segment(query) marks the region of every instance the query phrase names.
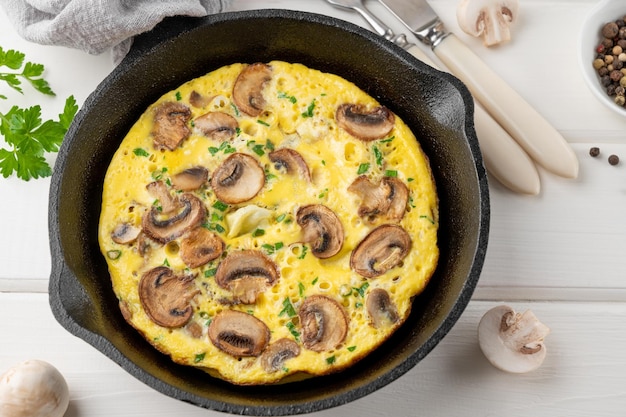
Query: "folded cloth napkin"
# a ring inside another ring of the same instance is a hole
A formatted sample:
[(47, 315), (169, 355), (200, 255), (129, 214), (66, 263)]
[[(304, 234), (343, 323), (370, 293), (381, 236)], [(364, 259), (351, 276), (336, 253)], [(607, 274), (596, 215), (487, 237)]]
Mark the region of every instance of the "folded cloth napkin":
[(92, 54), (100, 54), (108, 50), (112, 50), (113, 60), (117, 63), (125, 56), (131, 45), (133, 36), (149, 30), (166, 17), (180, 15), (199, 17), (223, 11), (228, 0), (0, 0), (5, 12), (20, 36), (29, 41), (41, 44), (63, 46), (82, 50)]

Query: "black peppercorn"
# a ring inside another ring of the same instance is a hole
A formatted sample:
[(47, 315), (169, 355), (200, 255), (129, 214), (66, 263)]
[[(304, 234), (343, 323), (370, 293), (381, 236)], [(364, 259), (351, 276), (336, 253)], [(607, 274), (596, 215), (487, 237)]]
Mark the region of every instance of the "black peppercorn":
[(600, 153), (600, 149), (597, 147), (591, 147), (589, 151), (590, 156), (595, 157), (597, 157), (599, 154)]
[(608, 159), (609, 164), (614, 166), (618, 164), (619, 162), (619, 157), (616, 155), (610, 155)]

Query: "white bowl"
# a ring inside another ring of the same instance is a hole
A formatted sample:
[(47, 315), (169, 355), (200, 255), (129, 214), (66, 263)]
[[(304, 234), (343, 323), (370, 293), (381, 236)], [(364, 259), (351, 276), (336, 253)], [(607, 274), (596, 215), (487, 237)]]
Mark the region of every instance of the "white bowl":
[(592, 64), (596, 54), (595, 49), (602, 39), (600, 32), (603, 26), (607, 23), (618, 19), (626, 15), (626, 2), (622, 0), (603, 0), (591, 9), (582, 25), (579, 37), (579, 61), (585, 81), (595, 97), (609, 108), (622, 116), (626, 116), (626, 108), (620, 106), (615, 103), (612, 97), (608, 96)]

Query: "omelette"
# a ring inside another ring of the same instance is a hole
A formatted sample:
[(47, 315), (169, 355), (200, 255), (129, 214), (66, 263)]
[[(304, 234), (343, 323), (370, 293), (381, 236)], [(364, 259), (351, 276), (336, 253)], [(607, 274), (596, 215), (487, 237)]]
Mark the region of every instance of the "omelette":
[(415, 296), (422, 292), (437, 267), (438, 198), (429, 163), (415, 136), (399, 117), (348, 80), (295, 63), (276, 62), (226, 65), (164, 94), (144, 112), (128, 132), (113, 157), (105, 177), (98, 237), (123, 318), (157, 349), (177, 363), (195, 367), (234, 384), (249, 385), (280, 383), (344, 370), (375, 350), (407, 320)]

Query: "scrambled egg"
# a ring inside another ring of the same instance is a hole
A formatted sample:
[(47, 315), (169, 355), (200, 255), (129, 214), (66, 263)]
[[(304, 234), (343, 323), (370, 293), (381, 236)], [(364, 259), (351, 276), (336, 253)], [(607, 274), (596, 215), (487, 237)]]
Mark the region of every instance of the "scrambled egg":
[(296, 64), (274, 61), (267, 64), (231, 64), (182, 85), (152, 104), (129, 131), (113, 158), (105, 178), (99, 233), (100, 248), (108, 263), (112, 284), (124, 318), (156, 348), (179, 363), (196, 367), (236, 384), (268, 384), (335, 372), (354, 364), (386, 340), (408, 317), (414, 296), (423, 291), (437, 265), (438, 200), (428, 161), (414, 135), (401, 120), (348, 80)]

